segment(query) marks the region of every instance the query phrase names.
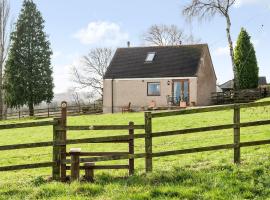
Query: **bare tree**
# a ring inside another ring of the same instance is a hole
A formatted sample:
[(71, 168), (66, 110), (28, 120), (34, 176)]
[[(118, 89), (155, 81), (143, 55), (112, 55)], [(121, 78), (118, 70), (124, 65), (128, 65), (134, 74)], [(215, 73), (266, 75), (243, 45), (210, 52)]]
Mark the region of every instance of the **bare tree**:
[(9, 37), (11, 29), (10, 27), (11, 27), (9, 23), (10, 19), (10, 5), (8, 0), (0, 0), (0, 119), (3, 119), (3, 112), (4, 108), (3, 97), (3, 73), (5, 62), (9, 48), (10, 44), (10, 40)]
[(77, 106), (78, 106), (78, 111), (80, 114), (81, 109), (81, 105), (83, 102), (83, 101), (80, 97), (80, 95), (78, 91), (76, 91), (76, 88), (71, 88), (68, 90), (69, 91), (67, 92), (72, 94), (73, 103)]
[(192, 43), (196, 42), (194, 39), (194, 37), (192, 35), (188, 36), (184, 33), (184, 31), (175, 25), (169, 25), (162, 24), (158, 25), (153, 25), (144, 33), (143, 38), (144, 41), (151, 45), (163, 46), (172, 45), (180, 45), (183, 43)]
[(233, 43), (231, 37), (231, 21), (229, 12), (231, 7), (233, 6), (236, 1), (237, 0), (192, 0), (191, 4), (187, 5), (183, 10), (183, 14), (187, 16), (190, 20), (194, 17), (198, 17), (200, 19), (210, 18), (216, 15), (216, 14), (220, 14), (221, 16), (225, 17), (227, 24), (226, 30), (227, 34), (227, 36), (230, 52), (234, 76), (234, 87), (236, 90), (240, 87), (239, 86), (235, 64), (234, 57), (234, 52)]
[(74, 82), (80, 85), (81, 88), (89, 88), (93, 90), (98, 93), (98, 95), (102, 96), (103, 84), (103, 79), (108, 66), (112, 58), (113, 52), (111, 49), (107, 48), (97, 48), (92, 50), (85, 56), (82, 59), (83, 66), (79, 67), (73, 67), (72, 71), (73, 79)]

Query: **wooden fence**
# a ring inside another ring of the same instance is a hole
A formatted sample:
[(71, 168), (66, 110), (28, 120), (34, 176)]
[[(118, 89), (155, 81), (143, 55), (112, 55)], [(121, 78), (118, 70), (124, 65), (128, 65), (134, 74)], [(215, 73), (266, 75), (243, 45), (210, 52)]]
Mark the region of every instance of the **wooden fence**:
[[(34, 148), (41, 147), (45, 147), (52, 146), (54, 142), (52, 141), (47, 141), (49, 142), (30, 143), (20, 144), (16, 144), (10, 145), (0, 146), (0, 151), (4, 151), (21, 149)], [(8, 124), (0, 125), (0, 130), (9, 129), (33, 127), (38, 127), (45, 126), (54, 125), (54, 121), (43, 121), (39, 122), (34, 122), (15, 124)], [(49, 162), (46, 162), (30, 164), (17, 165), (0, 167), (0, 171), (8, 171), (24, 169), (29, 169), (46, 167), (50, 167), (54, 164), (53, 163), (52, 161), (47, 161)]]
[[(80, 105), (73, 106), (69, 106), (67, 112), (69, 116), (79, 115), (81, 114), (85, 114), (102, 113), (102, 104), (98, 103), (98, 104), (93, 103), (93, 104), (78, 106)], [(61, 107), (46, 107), (48, 108), (36, 109), (35, 110), (35, 117), (45, 118), (54, 117), (59, 117), (61, 114)], [(15, 110), (7, 112), (6, 117), (8, 119), (14, 119), (18, 118), (18, 119), (26, 117), (30, 116), (29, 115), (29, 111), (24, 109), (18, 109), (20, 110)]]
[[(234, 149), (234, 163), (240, 163), (240, 148), (245, 147), (261, 145), (270, 144), (270, 140), (265, 140), (246, 142), (240, 142), (240, 128), (245, 127), (250, 127), (266, 125), (270, 125), (270, 120), (265, 120), (240, 123), (240, 109), (245, 108), (269, 106), (270, 102), (257, 102), (259, 103), (238, 104), (221, 106), (217, 106), (201, 108), (190, 109), (168, 112), (158, 112), (154, 113), (148, 112), (145, 113), (145, 132), (146, 136), (145, 143), (146, 161), (145, 162), (146, 166), (145, 167), (147, 172), (152, 171), (152, 158), (157, 157), (173, 155), (188, 154), (190, 153), (201, 152), (218, 150), (227, 149)], [(226, 144), (213, 146), (201, 147), (171, 151), (152, 153), (152, 138), (157, 137), (188, 134), (193, 133), (201, 133), (210, 131), (223, 130), (225, 129), (233, 129), (234, 134), (233, 138), (235, 143), (230, 144)], [(171, 116), (184, 115), (199, 113), (212, 112), (228, 110), (233, 110), (234, 110), (233, 120), (233, 124), (228, 124), (213, 126), (195, 128), (178, 130), (152, 133), (152, 119)]]
[[(264, 120), (241, 123), (240, 118), (240, 112), (242, 108), (260, 107), (265, 106), (270, 106), (270, 101), (256, 103), (240, 104), (189, 109), (176, 111), (162, 112), (145, 112), (145, 125), (136, 125), (132, 122), (126, 125), (78, 126), (68, 126), (66, 121), (67, 115), (67, 106), (66, 102), (62, 102), (61, 118), (56, 118), (52, 121), (37, 122), (18, 124), (0, 125), (0, 129), (20, 128), (53, 125), (53, 141), (36, 143), (10, 145), (0, 146), (0, 151), (29, 148), (53, 146), (52, 161), (50, 162), (39, 163), (20, 165), (0, 167), (0, 171), (5, 171), (46, 167), (52, 167), (52, 175), (54, 180), (67, 181), (67, 170), (71, 170), (71, 180), (78, 180), (80, 169), (84, 169), (88, 178), (93, 179), (93, 170), (104, 169), (128, 169), (131, 176), (134, 172), (134, 159), (139, 158), (145, 158), (145, 166), (146, 172), (151, 172), (153, 168), (153, 162), (152, 158), (157, 157), (194, 153), (227, 149), (234, 149), (234, 163), (240, 163), (240, 148), (245, 147), (270, 144), (270, 139), (264, 140), (245, 142), (240, 142), (240, 129), (244, 127), (252, 127), (257, 126), (270, 125), (270, 120)], [(152, 152), (153, 143), (152, 139), (156, 137), (162, 137), (195, 133), (199, 134), (210, 131), (222, 130), (225, 129), (232, 129), (234, 133), (233, 137), (234, 142), (230, 144), (224, 144), (220, 145), (199, 147), (187, 149), (173, 150), (175, 151)], [(226, 110), (234, 110), (233, 123), (228, 124), (195, 128), (157, 132), (152, 131), (153, 126), (152, 121), (156, 118), (184, 115), (209, 112), (223, 111)], [(68, 152), (67, 145), (74, 144), (81, 144), (84, 143), (124, 143), (128, 144), (128, 151), (124, 152), (81, 152), (77, 150)], [(87, 130), (91, 131), (106, 130), (127, 130), (128, 134), (124, 135), (109, 136), (103, 137), (75, 139), (68, 139), (67, 134), (69, 130), (76, 131)], [(145, 153), (134, 153), (134, 140), (140, 138), (145, 138)], [(121, 160), (128, 159), (128, 165), (94, 165), (99, 161)], [(135, 134), (135, 129), (144, 129), (145, 133), (139, 134)], [(82, 162), (85, 166), (81, 166)]]
[(269, 97), (270, 95), (270, 88), (268, 87), (264, 88), (261, 88), (251, 89), (236, 91), (230, 90), (232, 91), (219, 92), (215, 92), (211, 94), (211, 99), (213, 104), (218, 105), (230, 104), (237, 103), (246, 103), (253, 102), (257, 100), (262, 98)]

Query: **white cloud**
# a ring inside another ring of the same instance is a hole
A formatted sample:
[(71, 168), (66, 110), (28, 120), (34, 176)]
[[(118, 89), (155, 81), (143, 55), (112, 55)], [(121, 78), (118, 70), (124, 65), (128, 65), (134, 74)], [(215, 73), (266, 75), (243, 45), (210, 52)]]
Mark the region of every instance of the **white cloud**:
[(213, 54), (216, 56), (225, 56), (229, 55), (229, 48), (227, 47), (218, 47), (218, 48), (214, 50)]
[(56, 59), (60, 57), (61, 55), (62, 57), (62, 52), (60, 51), (53, 51), (52, 59)]
[(270, 1), (268, 0), (236, 0), (235, 6), (238, 7), (240, 7), (244, 5), (256, 5), (254, 4), (266, 6), (270, 8)]
[(54, 90), (55, 93), (61, 93), (65, 92), (70, 88), (72, 88), (74, 84), (71, 79), (71, 70), (72, 66), (77, 66), (81, 65), (81, 57), (75, 53), (74, 54), (67, 55), (69, 54), (62, 56), (68, 61), (65, 63), (55, 63), (53, 66), (53, 75), (55, 87)]
[(121, 29), (120, 25), (112, 22), (100, 21), (96, 21), (98, 22), (90, 22), (87, 27), (83, 28), (77, 32), (74, 36), (75, 36), (75, 38), (79, 39), (82, 44), (91, 45), (99, 45), (112, 46), (116, 46), (123, 42), (126, 42), (128, 39), (128, 34), (122, 30)]
[[(226, 47), (219, 47), (214, 50), (213, 53), (214, 56), (228, 56), (230, 55), (230, 51), (228, 46), (224, 46)], [(261, 42), (257, 39), (251, 39), (251, 43), (255, 46), (253, 47), (257, 47), (259, 44)], [(234, 47), (235, 49), (236, 43), (236, 42), (233, 42)]]
[(259, 45), (260, 41), (259, 39), (251, 39), (251, 43), (255, 46), (253, 47), (257, 47)]

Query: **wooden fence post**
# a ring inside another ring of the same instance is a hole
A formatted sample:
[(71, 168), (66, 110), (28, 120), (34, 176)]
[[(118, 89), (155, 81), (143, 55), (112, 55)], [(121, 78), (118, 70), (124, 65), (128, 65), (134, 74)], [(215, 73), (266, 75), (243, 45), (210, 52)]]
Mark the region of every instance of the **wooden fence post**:
[(240, 108), (239, 104), (235, 104), (234, 109), (234, 143), (235, 147), (234, 148), (234, 163), (239, 164), (240, 162)]
[(49, 106), (48, 104), (47, 113), (48, 119), (50, 116), (50, 111)]
[(66, 132), (67, 118), (67, 102), (63, 101), (61, 104), (61, 128), (64, 130), (61, 130), (61, 144), (62, 142), (61, 149), (61, 181), (65, 182), (66, 180), (66, 164), (62, 163), (62, 161), (66, 160), (66, 144), (67, 136)]
[(145, 154), (146, 152), (145, 164), (146, 172), (152, 172), (152, 116), (151, 112), (145, 112), (145, 135), (146, 133), (145, 142)]
[(85, 164), (84, 162), (85, 174), (85, 180), (89, 182), (94, 182), (94, 168), (93, 168), (95, 165), (95, 163), (87, 162)]
[(54, 163), (52, 169), (52, 176), (53, 180), (59, 181), (60, 179), (60, 173), (61, 153), (59, 143), (61, 143), (60, 132), (56, 129), (60, 127), (60, 118), (54, 118), (53, 131), (53, 161)]
[[(129, 154), (134, 155), (134, 122), (129, 122), (129, 134), (130, 138), (129, 143)], [(134, 175), (134, 158), (130, 158), (129, 161), (129, 173), (130, 177), (132, 175)]]
[(80, 155), (81, 149), (79, 148), (72, 148), (74, 149), (70, 149), (71, 163), (71, 181), (79, 181), (80, 177)]

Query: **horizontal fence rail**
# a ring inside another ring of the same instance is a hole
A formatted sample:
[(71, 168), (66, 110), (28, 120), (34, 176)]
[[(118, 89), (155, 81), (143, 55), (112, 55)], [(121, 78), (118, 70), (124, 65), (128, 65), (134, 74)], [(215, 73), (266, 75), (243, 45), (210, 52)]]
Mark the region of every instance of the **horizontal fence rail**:
[[(51, 146), (54, 144), (60, 146), (66, 144), (71, 144), (92, 143), (100, 143), (121, 142), (128, 142), (130, 139), (135, 138), (133, 139), (145, 138), (146, 134), (137, 134), (133, 136), (133, 137), (129, 135), (124, 135), (110, 136), (94, 138), (87, 138), (68, 140), (64, 143), (55, 143), (51, 141), (45, 142), (27, 143), (23, 144), (19, 144), (0, 146), (0, 151), (10, 150), (23, 149), (29, 148), (46, 147)], [(234, 127), (234, 124), (228, 124), (226, 125), (222, 125), (206, 127), (195, 128), (178, 130), (171, 131), (157, 132), (151, 133), (152, 138), (153, 137), (158, 137), (169, 136), (185, 134), (198, 133), (203, 132), (214, 131), (219, 130), (230, 129)], [(265, 121), (260, 121), (250, 122), (240, 123), (240, 127), (250, 127), (255, 126), (270, 125), (270, 120), (263, 120)], [(106, 154), (106, 152), (103, 153)], [(90, 154), (92, 153), (87, 153)]]
[[(231, 129), (235, 127), (235, 125), (233, 124), (229, 124), (225, 125), (221, 125), (205, 127), (194, 128), (178, 130), (171, 131), (157, 132), (151, 133), (151, 136), (154, 137), (158, 137), (169, 136), (185, 134), (197, 133), (213, 131), (220, 130)], [(239, 126), (243, 128), (246, 127), (250, 127), (266, 125), (270, 125), (270, 120), (265, 120), (261, 121), (259, 121), (240, 123)], [(141, 137), (139, 138), (143, 137), (143, 134), (139, 134), (134, 137), (137, 138), (136, 136)]]
[[(95, 125), (91, 126), (65, 126), (67, 127), (56, 129), (59, 130), (67, 130), (72, 131), (89, 130), (128, 130), (130, 127), (127, 125), (105, 125), (107, 126), (101, 125)], [(145, 128), (144, 125), (134, 125), (133, 129), (143, 129)]]
[[(96, 162), (105, 161), (120, 160), (132, 158), (136, 159), (139, 158), (145, 158), (146, 154), (145, 153), (141, 153), (132, 155), (133, 154), (128, 154), (128, 152), (99, 152), (101, 153), (96, 152), (90, 153), (92, 152), (81, 152), (82, 156), (99, 156), (101, 157), (81, 158), (80, 161), (81, 163), (88, 162)], [(220, 145), (205, 147), (200, 147), (170, 151), (152, 153), (152, 157), (159, 157), (177, 155), (185, 154), (202, 152), (220, 150), (232, 149), (236, 146), (233, 144), (223, 144), (225, 145)], [(10, 166), (0, 167), (0, 171), (9, 171), (23, 169), (29, 169), (45, 167), (50, 167), (55, 163), (51, 162), (45, 162), (43, 163), (29, 164)], [(242, 147), (248, 147), (253, 146), (270, 144), (270, 140), (260, 140), (262, 141), (258, 141), (244, 142), (240, 143), (241, 148)], [(116, 167), (114, 168), (114, 166), (118, 166), (120, 165), (108, 165), (100, 167), (98, 166), (94, 166), (93, 169), (123, 169), (120, 167)], [(70, 160), (66, 160), (62, 163), (66, 164), (70, 164)], [(128, 168), (128, 165), (121, 165), (121, 166), (125, 166), (124, 169)], [(67, 166), (67, 170), (71, 168)], [(82, 170), (85, 167), (81, 167)], [(110, 154), (114, 154), (115, 155), (110, 155)], [(71, 154), (67, 154), (68, 156)]]
[[(112, 169), (129, 169), (129, 165), (94, 165), (96, 166), (91, 166), (91, 168), (97, 170)], [(80, 169), (85, 169), (90, 167), (80, 166)], [(69, 170), (72, 168), (70, 166), (66, 166), (66, 169)]]
[[(134, 137), (127, 135), (121, 135), (119, 136), (102, 137), (94, 138), (88, 138), (78, 139), (74, 139), (66, 140), (65, 144), (73, 144), (90, 143), (121, 143), (121, 142), (125, 143), (130, 142), (128, 141)], [(59, 143), (60, 146), (63, 143)], [(57, 146), (57, 143), (56, 144)]]
[[(80, 152), (80, 156), (103, 156), (118, 155), (127, 155), (130, 153), (128, 152)], [(66, 153), (66, 156), (70, 156), (72, 154), (70, 153)]]
[[(210, 146), (204, 147), (199, 147), (187, 149), (184, 149), (169, 151), (160, 152), (152, 153), (152, 157), (159, 157), (177, 155), (195, 153), (211, 151), (233, 149), (235, 146), (235, 144), (223, 144), (221, 145)], [(147, 156), (146, 153), (138, 153), (133, 155), (131, 154), (123, 155), (103, 156), (98, 157), (82, 158), (80, 160), (81, 163), (90, 162), (99, 162), (116, 160), (120, 160), (132, 158), (136, 159), (140, 158), (144, 158)], [(262, 145), (270, 144), (270, 140), (262, 140), (258, 141), (244, 142), (240, 143), (241, 148), (242, 147), (246, 147)], [(68, 159), (63, 161), (63, 163), (68, 164), (70, 164), (70, 160)]]
[(32, 127), (36, 127), (45, 126), (54, 125), (54, 122), (52, 121), (42, 121), (40, 122), (29, 122), (25, 123), (9, 124), (4, 124), (0, 125), (0, 130), (7, 129), (23, 128)]
[(33, 148), (42, 147), (46, 147), (51, 146), (55, 143), (51, 141), (47, 142), (40, 142), (32, 143), (18, 144), (10, 145), (0, 146), (0, 151), (12, 150), (21, 149)]
[(52, 167), (54, 163), (52, 162), (45, 162), (41, 163), (27, 164), (18, 165), (8, 166), (0, 167), (0, 171), (12, 171), (14, 170), (29, 169), (41, 168), (48, 167)]
[[(234, 109), (234, 105), (232, 103), (231, 105), (213, 106), (206, 107), (202, 108), (186, 109), (186, 110), (173, 111), (167, 112), (168, 111), (160, 112), (153, 112), (152, 114), (152, 118), (156, 118), (172, 116), (180, 115), (193, 114), (199, 113), (210, 112), (221, 111), (230, 110)], [(239, 108), (246, 108), (257, 107), (268, 106), (270, 105), (270, 101), (266, 101), (268, 102), (260, 102), (244, 104), (237, 104), (241, 107)]]
[[(88, 114), (101, 113), (102, 111), (102, 104), (98, 103), (99, 104), (80, 105), (73, 106), (69, 106), (67, 112), (68, 114), (73, 116), (75, 115)], [(60, 116), (61, 114), (62, 107), (46, 107), (48, 108), (34, 109), (36, 118), (37, 117), (53, 117)], [(21, 109), (22, 110), (18, 110), (10, 111), (5, 114), (7, 119), (18, 118), (20, 119), (21, 118), (29, 116), (29, 110)]]
[[(99, 162), (104, 161), (121, 160), (128, 159), (145, 158), (146, 156), (146, 154), (144, 153), (138, 153), (136, 154), (120, 155), (104, 156), (94, 157), (84, 158), (80, 158), (80, 162), (82, 163), (91, 162)], [(71, 162), (70, 158), (62, 161), (65, 164), (70, 164)]]

